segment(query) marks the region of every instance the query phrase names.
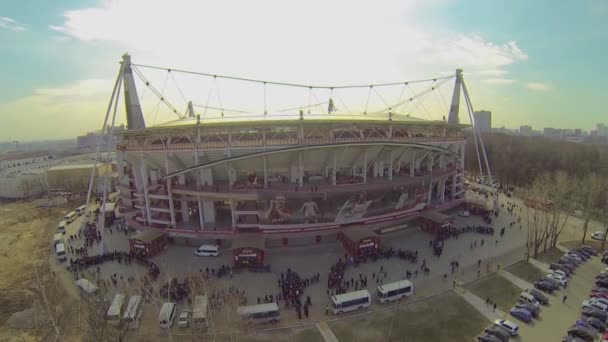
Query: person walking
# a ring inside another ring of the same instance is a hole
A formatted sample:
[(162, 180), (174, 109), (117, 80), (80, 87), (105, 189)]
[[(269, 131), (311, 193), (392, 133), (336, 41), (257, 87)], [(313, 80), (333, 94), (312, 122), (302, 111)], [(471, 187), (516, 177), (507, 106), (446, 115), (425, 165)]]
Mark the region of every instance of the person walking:
[(562, 299), (562, 303), (565, 303), (567, 299), (567, 295), (565, 294)]
[(329, 312), (329, 305), (327, 305), (325, 309), (325, 315), (327, 316)]
[(496, 309), (496, 305), (497, 306), (495, 302), (493, 306), (493, 311), (497, 310)]

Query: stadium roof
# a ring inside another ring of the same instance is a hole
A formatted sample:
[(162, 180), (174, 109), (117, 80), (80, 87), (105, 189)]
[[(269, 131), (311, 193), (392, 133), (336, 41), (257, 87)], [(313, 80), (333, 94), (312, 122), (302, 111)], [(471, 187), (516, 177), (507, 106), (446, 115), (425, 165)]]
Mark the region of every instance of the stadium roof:
[(38, 157), (42, 157), (52, 155), (49, 151), (11, 151), (0, 154), (0, 161), (19, 160)]

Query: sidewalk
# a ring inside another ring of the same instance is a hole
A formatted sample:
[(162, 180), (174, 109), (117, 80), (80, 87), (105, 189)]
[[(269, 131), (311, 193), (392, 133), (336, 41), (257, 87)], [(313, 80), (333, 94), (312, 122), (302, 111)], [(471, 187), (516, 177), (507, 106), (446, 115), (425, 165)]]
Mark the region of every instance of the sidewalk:
[(493, 322), (497, 319), (500, 319), (506, 316), (506, 313), (499, 309), (500, 308), (493, 309), (493, 306), (486, 304), (485, 300), (484, 300), (472, 293), (460, 287), (454, 290), (459, 295), (464, 299), (476, 309), (485, 317), (491, 322)]
[(533, 284), (530, 283), (514, 275), (507, 271), (501, 270), (498, 273), (503, 277), (509, 281), (523, 290), (533, 288)]
[(548, 265), (545, 263), (537, 260), (533, 258), (529, 258), (529, 263), (538, 268), (544, 272), (549, 272), (549, 265)]

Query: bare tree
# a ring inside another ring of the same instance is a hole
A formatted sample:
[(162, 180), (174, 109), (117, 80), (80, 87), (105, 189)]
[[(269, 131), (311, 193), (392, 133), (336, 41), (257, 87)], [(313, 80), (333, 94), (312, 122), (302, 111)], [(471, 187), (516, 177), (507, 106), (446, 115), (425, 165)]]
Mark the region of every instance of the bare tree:
[(605, 185), (605, 180), (594, 173), (592, 173), (581, 179), (580, 184), (578, 188), (581, 196), (584, 200), (584, 208), (583, 212), (584, 218), (582, 242), (584, 245), (588, 229), (588, 225), (594, 209), (598, 207), (598, 201)]

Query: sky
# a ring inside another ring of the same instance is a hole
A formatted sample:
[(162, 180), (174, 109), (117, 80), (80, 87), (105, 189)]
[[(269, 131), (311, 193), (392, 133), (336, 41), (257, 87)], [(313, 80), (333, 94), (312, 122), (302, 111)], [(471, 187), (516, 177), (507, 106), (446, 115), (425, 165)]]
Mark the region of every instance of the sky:
[[(608, 123), (608, 111), (602, 101), (608, 89), (601, 78), (608, 74), (608, 0), (530, 0), (492, 1), (482, 0), (290, 1), (121, 0), (24, 0), (0, 3), (0, 118), (0, 141), (72, 138), (101, 128), (122, 54), (128, 51), (134, 63), (217, 74), (311, 85), (373, 84), (437, 78), (453, 74), (456, 68), (463, 68), (465, 81), (475, 110), (493, 111), (493, 126), (515, 128), (521, 126), (594, 129), (597, 123)], [(273, 114), (335, 98), (339, 111), (370, 112), (394, 105), (435, 84), (425, 84), (333, 92), (237, 82), (137, 67), (154, 87), (182, 113), (189, 99), (196, 105), (261, 113), (266, 109)], [(453, 85), (450, 81), (394, 111), (425, 119), (440, 119), (447, 113)], [(136, 80), (147, 126), (177, 119), (141, 80)], [(220, 111), (197, 106), (196, 114), (215, 115)], [(125, 122), (124, 108), (119, 107), (116, 124)], [(461, 106), (461, 122), (468, 122), (467, 114)], [(324, 110), (320, 107), (312, 107), (311, 112)]]

